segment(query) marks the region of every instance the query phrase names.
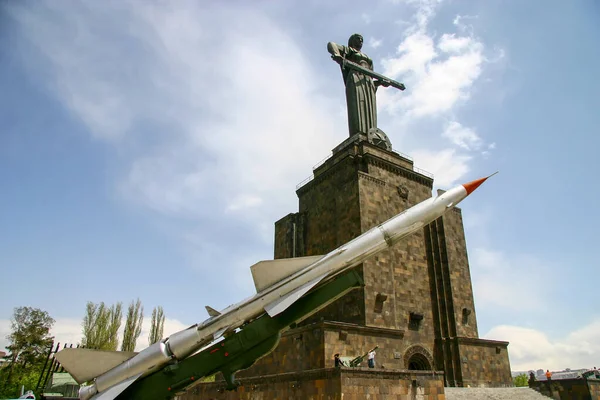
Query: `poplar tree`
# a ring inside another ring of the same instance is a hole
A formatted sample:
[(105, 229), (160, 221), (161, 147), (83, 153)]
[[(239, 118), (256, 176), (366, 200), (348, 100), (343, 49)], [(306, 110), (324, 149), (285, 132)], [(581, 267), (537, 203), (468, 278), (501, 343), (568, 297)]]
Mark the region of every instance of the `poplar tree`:
[(121, 351), (127, 351), (131, 352), (135, 350), (136, 342), (141, 333), (143, 318), (143, 308), (139, 297), (134, 305), (133, 300), (129, 306), (124, 331), (123, 339), (121, 347)]
[(161, 306), (153, 308), (151, 323), (149, 338), (149, 346), (161, 340), (163, 335), (165, 317), (163, 309)]
[(89, 302), (86, 305), (86, 314), (82, 323), (83, 331), (82, 346), (86, 348), (101, 350), (117, 350), (118, 344), (118, 332), (121, 325), (122, 313), (122, 303), (118, 303), (109, 308), (102, 301), (99, 305)]

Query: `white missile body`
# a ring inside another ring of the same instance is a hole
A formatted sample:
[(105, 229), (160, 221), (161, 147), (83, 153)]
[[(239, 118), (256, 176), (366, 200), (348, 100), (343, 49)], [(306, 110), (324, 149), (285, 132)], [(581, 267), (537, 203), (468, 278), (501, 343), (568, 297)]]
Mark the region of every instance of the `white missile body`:
[[(145, 349), (131, 358), (97, 376), (93, 384), (80, 388), (80, 400), (112, 400), (137, 379), (158, 370), (174, 359), (182, 360), (223, 335), (258, 317), (266, 312), (271, 316), (279, 314), (314, 287), (323, 282), (361, 263), (373, 255), (391, 246), (401, 239), (430, 223), (463, 200), (489, 177), (486, 177), (458, 186), (439, 195), (428, 199), (393, 217), (387, 221), (373, 228), (324, 256), (304, 257), (295, 259), (266, 261), (255, 264), (252, 271), (258, 294), (218, 312), (207, 307), (211, 318), (173, 335)], [(288, 267), (274, 268), (268, 263), (282, 262), (288, 263)], [(63, 364), (59, 356), (59, 361), (68, 370), (68, 366)]]

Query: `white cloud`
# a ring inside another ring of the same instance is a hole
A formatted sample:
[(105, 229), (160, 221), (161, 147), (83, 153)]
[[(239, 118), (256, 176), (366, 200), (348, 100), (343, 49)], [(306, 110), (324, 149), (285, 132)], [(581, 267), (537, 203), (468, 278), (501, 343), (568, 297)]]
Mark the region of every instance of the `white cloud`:
[[(396, 77), (408, 73), (412, 73), (416, 75), (426, 75), (426, 68), (429, 62), (434, 59), (437, 55), (435, 51), (433, 39), (424, 32), (420, 32), (407, 36), (397, 48), (397, 52), (403, 56), (395, 58), (386, 58), (381, 61), (384, 68), (384, 74), (391, 77)], [(411, 91), (417, 89), (413, 88)]]
[[(437, 149), (422, 146), (416, 143), (410, 152), (414, 157), (416, 165), (434, 173), (436, 187), (449, 187), (468, 172), (476, 152), (487, 159), (494, 145), (485, 148), (485, 140), (471, 127), (464, 126), (457, 118), (457, 112), (470, 98), (474, 86), (481, 76), (485, 63), (494, 62), (487, 59), (485, 55), (486, 49), (482, 41), (477, 37), (472, 29), (464, 24), (463, 17), (459, 16), (453, 22), (458, 32), (430, 32), (429, 25), (441, 2), (434, 0), (410, 0), (406, 3), (416, 6), (416, 12), (405, 32), (404, 38), (398, 46), (395, 55), (382, 59), (383, 73), (406, 84), (407, 88), (404, 92), (385, 90), (378, 93), (378, 103), (382, 111), (392, 117), (396, 131), (408, 131), (421, 130), (421, 126), (430, 126), (438, 121), (449, 120), (440, 130), (442, 138), (448, 139), (455, 148)], [(437, 138), (428, 135), (427, 139), (437, 142)]]
[(469, 48), (470, 42), (470, 37), (456, 37), (456, 34), (450, 34), (444, 33), (438, 43), (438, 48), (442, 51), (446, 53), (460, 53), (464, 51)]
[(8, 339), (6, 338), (11, 332), (11, 324), (10, 320), (6, 319), (0, 319), (0, 351), (6, 351), (5, 348), (9, 343)]
[(361, 16), (362, 19), (365, 24), (370, 24), (371, 20), (371, 19), (370, 15), (366, 13), (362, 13)]
[(600, 358), (600, 320), (595, 320), (589, 324), (573, 331), (564, 337), (555, 339), (550, 338), (542, 332), (535, 329), (516, 326), (502, 325), (494, 327), (482, 337), (490, 339), (509, 341), (509, 354), (512, 370), (518, 371), (535, 370), (539, 369), (562, 370), (566, 368), (576, 369), (598, 367)]
[(387, 91), (382, 96), (382, 104), (390, 113), (397, 113), (400, 109), (409, 117), (414, 118), (437, 115), (451, 111), (461, 101), (467, 100), (470, 96), (470, 90), (475, 82), (480, 77), (485, 59), (483, 43), (471, 33), (460, 35), (445, 32), (435, 44), (434, 36), (428, 33), (427, 28), (438, 2), (434, 1), (418, 2), (417, 21), (406, 30), (407, 35), (398, 48), (395, 56), (382, 60), (385, 74), (401, 80), (406, 83), (407, 91), (401, 94)]
[(458, 154), (454, 149), (445, 149), (438, 151), (434, 151), (424, 149), (412, 151), (413, 158), (418, 161), (418, 166), (431, 173), (435, 176), (435, 183), (436, 187), (448, 189), (455, 185), (459, 179), (465, 176), (469, 171), (468, 163), (471, 159), (471, 156)]
[(463, 126), (459, 123), (455, 121), (450, 121), (446, 126), (442, 134), (442, 136), (450, 140), (454, 144), (459, 147), (466, 150), (476, 150), (480, 148), (482, 144), (482, 140), (473, 129)]
[(474, 296), (477, 301), (478, 307), (485, 308), (493, 306), (519, 311), (524, 309), (533, 310), (545, 310), (544, 299), (551, 297), (552, 284), (544, 273), (549, 267), (537, 258), (530, 255), (514, 255), (509, 257), (501, 252), (482, 248), (476, 248), (469, 252), (470, 266), (474, 290)]
[[(120, 4), (118, 12), (104, 7), (100, 13), (93, 2), (85, 2), (72, 9), (61, 3), (47, 3), (54, 14), (52, 19), (37, 9), (16, 8), (15, 14), (28, 38), (42, 52), (40, 67), (53, 72), (50, 81), (55, 94), (96, 137), (111, 139), (123, 151), (132, 139), (140, 150), (132, 157), (131, 166), (120, 186), (121, 192), (134, 202), (143, 204), (162, 213), (190, 218), (205, 213), (213, 214), (260, 204), (265, 198), (269, 198), (271, 219), (279, 218), (294, 201), (294, 186), (340, 137), (345, 119), (331, 119), (338, 105), (314, 92), (319, 76), (291, 39), (270, 19), (249, 9), (239, 13), (217, 8), (208, 13), (192, 2), (185, 2), (175, 9), (166, 3)], [(153, 147), (143, 146), (146, 130), (153, 130)], [(78, 34), (86, 25), (97, 28), (94, 33)], [(78, 37), (68, 46), (64, 46), (63, 37)], [(117, 20), (128, 18), (125, 24), (110, 23), (115, 14)]]
[(263, 202), (261, 198), (256, 196), (250, 195), (246, 195), (242, 194), (232, 201), (227, 208), (227, 211), (237, 211), (261, 205)]
[(383, 42), (381, 39), (376, 39), (372, 37), (370, 37), (369, 40), (369, 47), (376, 49), (377, 48), (381, 46)]

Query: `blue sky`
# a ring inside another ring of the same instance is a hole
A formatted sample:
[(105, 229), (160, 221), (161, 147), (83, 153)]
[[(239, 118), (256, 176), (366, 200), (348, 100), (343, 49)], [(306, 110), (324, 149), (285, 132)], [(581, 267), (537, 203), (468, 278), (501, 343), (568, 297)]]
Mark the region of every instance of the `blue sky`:
[(597, 66), (600, 60), (600, 6), (595, 1), (559, 2), (409, 0), (372, 2), (267, 2), (192, 2), (90, 1), (68, 2), (34, 1), (4, 2), (0, 9), (0, 188), (0, 263), (4, 284), (0, 296), (0, 346), (5, 346), (13, 307), (28, 305), (45, 309), (58, 321), (53, 331), (59, 341), (77, 342), (86, 301), (125, 302), (140, 297), (148, 315), (156, 304), (166, 308), (167, 334), (206, 318), (205, 303), (219, 309), (253, 294), (249, 266), (273, 255), (273, 222), (298, 208), (295, 187), (347, 135), (343, 84), (338, 70), (325, 49), (328, 41), (344, 43), (354, 31), (364, 34), (364, 50), (374, 61), (376, 70), (407, 84), (405, 93), (383, 88), (378, 94), (379, 125), (389, 136), (395, 149), (413, 156), (416, 166), (434, 174), (436, 187), (445, 188), (497, 171), (501, 171), (462, 205), (481, 338), (508, 340), (512, 369), (586, 367), (600, 364), (600, 313), (596, 309), (596, 227), (600, 221), (595, 211), (599, 113)]

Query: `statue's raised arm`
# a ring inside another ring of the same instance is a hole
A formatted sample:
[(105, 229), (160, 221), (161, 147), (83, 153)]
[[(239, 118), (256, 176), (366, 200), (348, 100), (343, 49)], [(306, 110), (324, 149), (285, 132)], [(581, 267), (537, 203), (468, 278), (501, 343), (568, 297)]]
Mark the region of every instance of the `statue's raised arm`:
[(327, 47), (328, 52), (330, 53), (332, 57), (336, 62), (341, 63), (342, 61), (345, 57), (347, 53), (347, 47), (333, 42), (328, 42)]

